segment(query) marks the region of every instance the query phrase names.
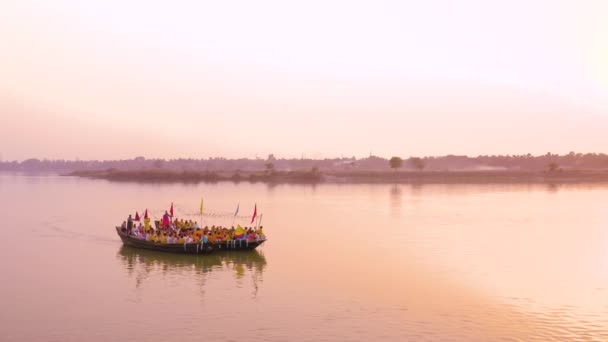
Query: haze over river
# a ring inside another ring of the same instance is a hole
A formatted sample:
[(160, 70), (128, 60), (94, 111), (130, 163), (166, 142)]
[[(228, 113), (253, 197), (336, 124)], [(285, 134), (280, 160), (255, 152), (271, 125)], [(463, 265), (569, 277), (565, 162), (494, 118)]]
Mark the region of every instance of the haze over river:
[[(496, 341), (608, 341), (608, 185), (526, 185), (506, 184), (394, 185), (364, 184), (276, 185), (226, 182), (214, 184), (159, 184), (119, 183), (70, 177), (0, 174), (0, 205), (2, 216), (0, 259), (0, 341), (8, 341)], [(247, 224), (256, 202), (268, 241), (254, 252), (217, 253), (209, 256), (181, 256), (124, 248), (114, 229), (129, 215), (148, 208), (156, 219), (174, 202), (177, 217), (196, 219), (201, 196), (205, 201), (205, 224), (232, 224), (230, 216), (240, 202), (240, 223)]]

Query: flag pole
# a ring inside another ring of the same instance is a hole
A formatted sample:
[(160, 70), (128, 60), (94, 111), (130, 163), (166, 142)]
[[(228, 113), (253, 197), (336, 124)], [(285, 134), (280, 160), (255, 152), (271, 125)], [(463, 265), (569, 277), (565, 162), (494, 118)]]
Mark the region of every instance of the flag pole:
[(202, 228), (203, 222), (203, 199), (201, 198), (200, 210), (200, 214), (201, 218), (200, 221), (201, 221), (200, 225)]
[(231, 227), (235, 226), (234, 225), (235, 220), (237, 215), (238, 215), (240, 204), (241, 203), (237, 204), (237, 208), (233, 217), (233, 219)]

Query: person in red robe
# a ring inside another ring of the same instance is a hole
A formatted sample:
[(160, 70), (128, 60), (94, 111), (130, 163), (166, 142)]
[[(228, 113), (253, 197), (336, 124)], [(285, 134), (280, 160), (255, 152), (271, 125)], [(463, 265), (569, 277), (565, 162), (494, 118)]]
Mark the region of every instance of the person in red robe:
[(167, 210), (163, 216), (162, 223), (162, 227), (164, 228), (168, 228), (170, 224), (170, 217)]

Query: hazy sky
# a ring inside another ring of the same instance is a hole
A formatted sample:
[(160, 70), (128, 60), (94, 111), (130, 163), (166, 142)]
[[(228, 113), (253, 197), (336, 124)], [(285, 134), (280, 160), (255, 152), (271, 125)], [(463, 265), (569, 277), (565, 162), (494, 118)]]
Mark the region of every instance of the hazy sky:
[(0, 150), (2, 159), (49, 158), (113, 159), (137, 157), (249, 157), (266, 155), (319, 157), (381, 155), (496, 154), (588, 152), (608, 152), (608, 1), (560, 0), (493, 1), (485, 0), (436, 1), (164, 1), (4, 0), (0, 2)]

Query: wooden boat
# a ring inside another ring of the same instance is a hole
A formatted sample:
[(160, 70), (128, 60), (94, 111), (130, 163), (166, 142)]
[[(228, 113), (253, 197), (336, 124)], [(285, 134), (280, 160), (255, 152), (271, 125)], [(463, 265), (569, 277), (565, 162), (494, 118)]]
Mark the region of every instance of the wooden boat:
[(221, 250), (252, 250), (264, 243), (266, 239), (251, 241), (232, 240), (227, 242), (205, 243), (164, 244), (143, 240), (127, 235), (126, 231), (122, 231), (121, 227), (116, 227), (116, 230), (124, 245), (137, 248), (173, 253), (188, 254), (206, 254)]

